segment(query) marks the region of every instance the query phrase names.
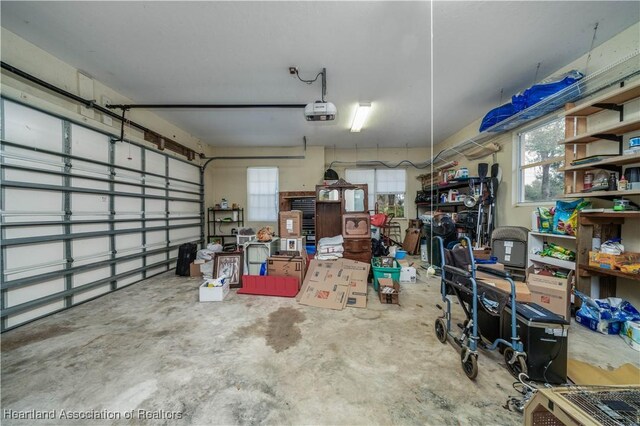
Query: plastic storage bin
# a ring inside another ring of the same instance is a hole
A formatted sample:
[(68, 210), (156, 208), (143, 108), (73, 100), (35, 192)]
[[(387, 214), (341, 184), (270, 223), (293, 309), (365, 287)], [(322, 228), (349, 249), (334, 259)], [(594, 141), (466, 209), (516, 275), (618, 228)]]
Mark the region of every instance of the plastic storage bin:
[[(399, 281), (401, 271), (401, 267), (397, 261), (392, 258), (388, 258), (374, 257), (371, 262), (374, 280), (373, 279), (374, 288), (377, 292), (379, 288), (378, 278), (390, 278), (395, 281)], [(385, 259), (392, 259), (389, 261), (393, 266), (383, 266)]]

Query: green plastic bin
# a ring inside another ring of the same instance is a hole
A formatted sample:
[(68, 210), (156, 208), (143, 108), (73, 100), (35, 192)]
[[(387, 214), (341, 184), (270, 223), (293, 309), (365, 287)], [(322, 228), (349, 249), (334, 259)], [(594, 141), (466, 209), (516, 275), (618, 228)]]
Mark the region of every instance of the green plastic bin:
[(374, 257), (371, 262), (372, 266), (374, 281), (373, 279), (374, 288), (377, 292), (379, 288), (378, 278), (390, 278), (396, 281), (400, 280), (401, 267), (398, 262), (394, 259), (392, 260), (394, 267), (386, 266), (382, 266), (382, 258), (378, 257)]

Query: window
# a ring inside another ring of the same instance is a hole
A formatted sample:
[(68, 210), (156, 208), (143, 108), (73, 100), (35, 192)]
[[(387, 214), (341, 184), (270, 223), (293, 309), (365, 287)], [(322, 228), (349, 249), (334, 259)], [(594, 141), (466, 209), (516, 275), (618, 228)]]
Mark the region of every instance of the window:
[(564, 178), (564, 173), (560, 170), (564, 163), (564, 146), (557, 143), (565, 137), (565, 119), (559, 118), (529, 129), (518, 134), (518, 177), (519, 189), (518, 202), (541, 202), (552, 201), (558, 198), (563, 194)]
[(247, 187), (248, 221), (268, 221), (273, 222), (277, 221), (278, 185), (278, 168), (272, 167), (251, 167), (247, 169)]
[(348, 182), (360, 184), (368, 184), (368, 189), (369, 197), (368, 201), (369, 209), (372, 210), (377, 207), (378, 212), (389, 214), (393, 213), (397, 218), (405, 218), (404, 206), (406, 187), (406, 170), (402, 169), (346, 169), (345, 177)]

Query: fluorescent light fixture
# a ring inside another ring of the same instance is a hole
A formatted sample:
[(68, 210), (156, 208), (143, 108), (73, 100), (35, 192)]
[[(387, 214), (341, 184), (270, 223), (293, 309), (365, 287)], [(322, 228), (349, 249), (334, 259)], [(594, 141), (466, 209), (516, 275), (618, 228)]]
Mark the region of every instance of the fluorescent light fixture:
[(371, 109), (371, 102), (363, 102), (359, 103), (355, 116), (353, 120), (350, 132), (360, 132), (365, 123)]

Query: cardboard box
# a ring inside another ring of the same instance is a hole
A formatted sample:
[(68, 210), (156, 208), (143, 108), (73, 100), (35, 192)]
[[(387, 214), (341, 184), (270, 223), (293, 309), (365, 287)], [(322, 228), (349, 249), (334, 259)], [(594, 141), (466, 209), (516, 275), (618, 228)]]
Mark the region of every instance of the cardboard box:
[[(389, 278), (379, 278), (379, 289), (378, 291), (381, 304), (399, 304), (399, 298), (400, 286), (398, 282), (393, 280)], [(391, 294), (387, 294), (383, 292), (383, 288), (389, 288), (389, 287), (393, 288), (395, 292)]]
[(410, 267), (402, 267), (400, 274), (400, 279), (399, 281), (403, 283), (416, 283), (417, 279), (417, 275), (416, 270), (414, 267), (408, 266)]
[(280, 238), (280, 252), (288, 252), (305, 250), (306, 244), (306, 237), (294, 237), (290, 238)]
[(279, 234), (280, 238), (293, 238), (302, 236), (302, 232), (303, 212), (298, 210), (293, 210), (289, 211), (283, 211), (279, 212)]
[(570, 321), (570, 302), (573, 277), (573, 272), (570, 273), (567, 279), (549, 276), (533, 274), (533, 267), (529, 267), (528, 274), (527, 284), (531, 295), (531, 301), (561, 316), (566, 320)]
[(368, 284), (366, 279), (352, 279), (349, 287), (349, 291), (347, 299), (347, 306), (351, 307), (360, 308), (367, 308), (367, 294)]
[(201, 263), (195, 263), (195, 261), (190, 264), (190, 277), (202, 277), (201, 267)]
[[(476, 274), (476, 278), (482, 282), (482, 284), (493, 287), (506, 294), (511, 294), (511, 288), (510, 283), (506, 280), (478, 271)], [(531, 294), (526, 283), (517, 281), (515, 281), (516, 293), (516, 300), (519, 302), (531, 302)]]
[(474, 249), (472, 250), (473, 254), (473, 257), (476, 259), (489, 260), (491, 256), (491, 249), (489, 248), (484, 248), (480, 249)]
[(205, 280), (199, 288), (199, 298), (200, 302), (219, 301), (223, 301), (225, 297), (226, 297), (230, 290), (229, 282), (227, 281), (223, 286), (217, 287), (208, 287), (208, 281)]
[(350, 296), (355, 299), (351, 306), (361, 305), (363, 295), (356, 293), (362, 293), (363, 283), (367, 283), (370, 265), (366, 263), (345, 259), (341, 259), (333, 261), (321, 261), (313, 259), (310, 264), (300, 292), (296, 298), (300, 304), (324, 308), (340, 310), (347, 306), (347, 301)]
[(284, 256), (270, 256), (267, 260), (267, 276), (288, 276), (295, 277), (298, 281), (298, 287), (300, 287), (304, 280), (306, 267), (306, 258), (298, 256), (294, 257)]
[(593, 251), (589, 251), (589, 266), (597, 267), (605, 269), (620, 269), (620, 265), (640, 262), (640, 253), (630, 252), (626, 252), (620, 255), (615, 255)]

